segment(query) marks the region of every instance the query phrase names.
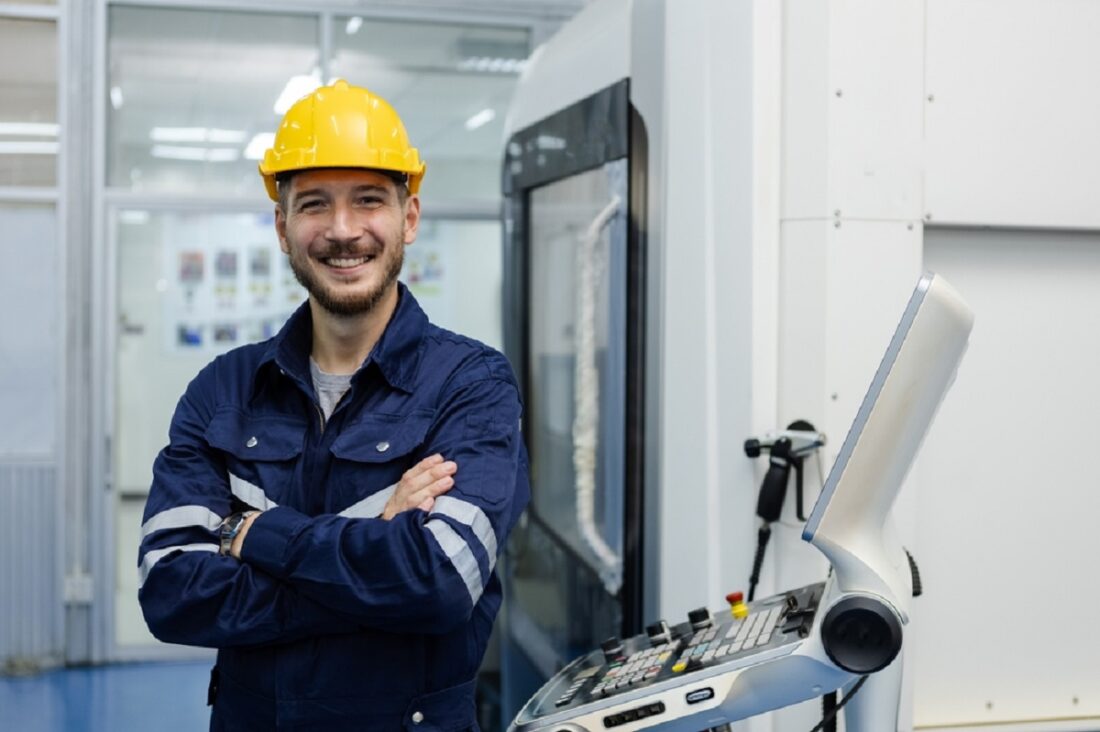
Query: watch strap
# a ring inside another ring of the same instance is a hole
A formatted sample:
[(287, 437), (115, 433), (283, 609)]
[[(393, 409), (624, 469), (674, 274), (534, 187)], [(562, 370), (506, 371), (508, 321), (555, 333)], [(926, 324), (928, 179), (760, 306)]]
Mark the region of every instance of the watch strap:
[(224, 519), (219, 527), (219, 553), (226, 556), (230, 554), (231, 547), (234, 540), (239, 533), (244, 524), (246, 519), (253, 514), (258, 512), (254, 510), (232, 514)]

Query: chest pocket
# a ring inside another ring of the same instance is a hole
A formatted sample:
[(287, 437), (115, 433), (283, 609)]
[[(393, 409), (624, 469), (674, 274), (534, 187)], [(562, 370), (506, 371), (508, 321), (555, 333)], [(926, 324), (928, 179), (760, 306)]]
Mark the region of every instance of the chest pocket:
[(251, 507), (265, 510), (289, 501), (287, 491), (292, 485), (302, 451), (307, 425), (304, 420), (292, 417), (247, 415), (233, 408), (216, 412), (205, 432), (205, 437), (209, 445), (223, 453), (231, 490), (237, 499)]
[[(376, 515), (381, 512), (388, 494), (385, 489), (398, 483), (402, 474), (423, 457), (421, 449), (433, 421), (433, 412), (415, 412), (407, 415), (369, 414), (346, 426), (330, 448), (334, 458), (331, 485), (335, 490), (333, 510), (348, 515)], [(378, 500), (372, 501), (370, 496), (376, 496)]]

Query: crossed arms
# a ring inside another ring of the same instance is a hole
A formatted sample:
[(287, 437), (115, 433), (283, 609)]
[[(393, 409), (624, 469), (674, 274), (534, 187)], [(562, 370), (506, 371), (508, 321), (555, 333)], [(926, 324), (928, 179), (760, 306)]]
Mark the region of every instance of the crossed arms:
[(146, 511), (140, 558), (142, 585), (138, 596), (152, 633), (165, 641), (215, 647), (277, 643), (313, 636), (352, 633), (366, 628), (397, 632), (447, 632), (467, 620), (488, 583), (499, 549), (527, 497), (516, 474), (522, 461), (518, 395), (512, 382), (496, 378), (477, 379), (453, 390), (443, 400), (420, 453), (431, 453), (403, 475), (377, 517), (353, 518), (329, 514), (312, 517), (282, 505), (254, 515), (235, 543), (232, 557), (218, 554), (217, 526), (233, 509), (233, 500), (223, 459), (202, 437), (215, 407), (209, 366), (189, 387), (180, 402), (170, 430), (170, 442), (154, 464), (154, 481)]

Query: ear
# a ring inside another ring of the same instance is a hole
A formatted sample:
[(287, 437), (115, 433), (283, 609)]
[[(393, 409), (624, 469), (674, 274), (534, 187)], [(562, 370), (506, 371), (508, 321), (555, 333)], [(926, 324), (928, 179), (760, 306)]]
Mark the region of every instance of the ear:
[(283, 253), (289, 254), (289, 245), (286, 238), (286, 231), (287, 223), (285, 214), (280, 206), (276, 205), (275, 210), (275, 228), (279, 241), (280, 248)]
[(406, 202), (404, 213), (405, 225), (404, 242), (406, 245), (411, 244), (415, 241), (417, 235), (420, 216), (420, 201), (418, 195), (410, 194)]

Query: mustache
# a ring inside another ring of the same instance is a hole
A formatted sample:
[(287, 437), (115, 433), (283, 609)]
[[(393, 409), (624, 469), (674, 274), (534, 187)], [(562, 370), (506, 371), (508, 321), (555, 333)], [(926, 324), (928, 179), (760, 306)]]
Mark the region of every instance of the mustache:
[(364, 244), (360, 242), (348, 241), (344, 242), (332, 242), (324, 249), (316, 252), (314, 256), (321, 258), (355, 258), (367, 256), (379, 256), (386, 249), (383, 245), (372, 243)]

